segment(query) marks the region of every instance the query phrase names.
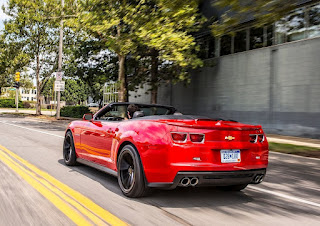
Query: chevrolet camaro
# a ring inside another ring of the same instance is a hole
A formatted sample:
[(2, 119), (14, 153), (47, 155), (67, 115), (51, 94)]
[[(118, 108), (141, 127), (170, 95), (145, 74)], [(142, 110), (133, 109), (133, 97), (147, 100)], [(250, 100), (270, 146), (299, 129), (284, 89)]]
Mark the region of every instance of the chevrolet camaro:
[(85, 114), (82, 120), (71, 122), (66, 130), (63, 148), (63, 156), (66, 165), (71, 166), (81, 163), (116, 176), (121, 190), (127, 197), (140, 197), (145, 195), (150, 188), (174, 189), (178, 186), (187, 187), (216, 186), (226, 190), (238, 191), (243, 189), (249, 184), (256, 184), (261, 183), (265, 176), (268, 163), (268, 143), (261, 126), (244, 124), (231, 120), (190, 115), (181, 115), (174, 107), (161, 105), (135, 104), (138, 108), (131, 119), (127, 119), (127, 110), (130, 103), (112, 103), (102, 108), (95, 114)]

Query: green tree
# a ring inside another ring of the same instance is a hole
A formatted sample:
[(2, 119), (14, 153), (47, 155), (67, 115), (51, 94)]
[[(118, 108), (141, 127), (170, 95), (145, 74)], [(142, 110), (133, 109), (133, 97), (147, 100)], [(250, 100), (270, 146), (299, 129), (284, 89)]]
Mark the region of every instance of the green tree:
[[(73, 78), (66, 78), (65, 80), (64, 78), (65, 84), (65, 91), (61, 93), (61, 100), (67, 102), (67, 104), (81, 104), (88, 99), (88, 87), (82, 80)], [(53, 88), (55, 79), (54, 78), (50, 78), (45, 85), (42, 93), (45, 97), (47, 96), (52, 98), (54, 93)]]
[(126, 1), (112, 0), (88, 0), (82, 2), (81, 9), (81, 16), (80, 23), (84, 30), (94, 37), (99, 39), (106, 48), (116, 54), (118, 58), (118, 80), (120, 84), (119, 97), (119, 101), (123, 102), (128, 100), (127, 79), (125, 68), (125, 62), (126, 58), (130, 52), (135, 52), (136, 44), (136, 36), (133, 30), (137, 29), (135, 21), (133, 19), (134, 15), (138, 13), (140, 7), (143, 1), (125, 0)]
[[(8, 87), (13, 85), (14, 81), (15, 72), (19, 71), (22, 72), (26, 70), (26, 66), (29, 62), (29, 56), (22, 52), (23, 47), (20, 43), (12, 41), (8, 42), (7, 38), (5, 34), (1, 34), (0, 37), (0, 96), (1, 94), (1, 87)], [(22, 87), (28, 88), (32, 85), (29, 76), (25, 73), (21, 73), (21, 79), (20, 83)]]
[[(156, 102), (157, 89), (159, 82), (163, 79), (158, 71), (162, 63), (173, 65), (176, 70), (177, 66), (183, 69), (176, 78), (185, 79), (187, 68), (193, 68), (201, 65), (201, 61), (196, 56), (194, 51), (195, 47), (194, 39), (190, 32), (195, 31), (199, 22), (198, 12), (198, 1), (194, 0), (186, 2), (182, 0), (177, 0), (173, 1), (163, 0), (136, 1), (130, 0), (125, 1), (113, 0), (104, 1), (96, 0), (87, 0), (82, 6), (82, 16), (81, 23), (88, 33), (101, 40), (106, 49), (110, 50), (116, 54), (118, 58), (118, 79), (120, 83), (119, 101), (127, 101), (128, 84), (125, 61), (133, 57), (139, 60), (149, 61), (151, 66), (150, 70), (151, 78), (146, 80), (150, 81), (152, 89), (152, 102)], [(142, 71), (138, 68), (135, 72)]]
[(65, 91), (61, 93), (61, 100), (65, 101), (69, 104), (80, 104), (87, 100), (88, 98), (88, 88), (87, 86), (82, 80), (78, 79), (66, 79), (65, 82), (66, 83), (65, 87)]
[(31, 61), (29, 66), (34, 70), (36, 80), (37, 96), (36, 115), (41, 114), (41, 107), (40, 96), (46, 82), (57, 67), (57, 58), (58, 24), (54, 19), (61, 11), (58, 0), (36, 0), (32, 1), (18, 0), (9, 0), (7, 6), (4, 8), (4, 12), (11, 17), (5, 24), (5, 31), (9, 40), (20, 44), (18, 45), (23, 45), (23, 53), (28, 55)]
[(117, 80), (118, 71), (117, 56), (105, 48), (104, 42), (99, 39), (95, 38), (95, 39), (88, 37), (85, 35), (81, 34), (76, 37), (76, 42), (72, 49), (72, 53), (66, 63), (68, 66), (65, 70), (67, 76), (82, 80), (86, 84), (88, 88), (88, 93), (90, 97), (92, 97), (94, 102), (99, 103), (102, 107), (103, 95), (103, 88), (105, 83), (110, 80), (115, 81)]
[(136, 30), (136, 35), (139, 37), (140, 45), (147, 46), (150, 63), (150, 76), (147, 80), (151, 88), (151, 103), (156, 103), (157, 99), (158, 87), (163, 80), (178, 81), (183, 81), (188, 79), (188, 71), (197, 67), (202, 66), (202, 61), (197, 57), (196, 52), (197, 47), (194, 36), (191, 34), (197, 31), (200, 27), (201, 22), (203, 21), (201, 17), (198, 13), (199, 0), (193, 0), (188, 1), (180, 0), (171, 1), (165, 0), (151, 0), (146, 2), (139, 10), (140, 15), (135, 13), (133, 19), (138, 25), (139, 29)]
[(253, 1), (229, 0), (213, 0), (213, 6), (221, 9), (225, 11), (219, 20), (215, 20), (211, 26), (212, 31), (215, 36), (221, 36), (225, 34), (233, 31), (236, 26), (243, 22), (246, 22), (253, 19), (256, 21), (256, 26), (262, 26), (270, 24), (281, 19), (285, 15), (292, 10), (297, 6), (298, 0), (294, 0), (289, 2), (285, 0), (257, 0)]

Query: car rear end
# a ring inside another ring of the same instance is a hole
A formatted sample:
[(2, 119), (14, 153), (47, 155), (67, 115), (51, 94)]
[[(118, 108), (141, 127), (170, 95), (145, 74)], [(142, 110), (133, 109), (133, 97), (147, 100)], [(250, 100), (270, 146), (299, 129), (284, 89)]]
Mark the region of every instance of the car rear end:
[(207, 185), (220, 186), (245, 185), (252, 183), (255, 184), (262, 182), (265, 175), (268, 162), (268, 145), (267, 140), (261, 126), (255, 126), (247, 125), (231, 121), (213, 120), (199, 120), (170, 120), (165, 122), (172, 127), (167, 139), (170, 141), (166, 151), (163, 152), (163, 156), (165, 156), (167, 167), (160, 171), (153, 171), (158, 174), (157, 178), (166, 183), (151, 183), (150, 186), (156, 186), (161, 187), (161, 185), (173, 188), (177, 186), (209, 186)]

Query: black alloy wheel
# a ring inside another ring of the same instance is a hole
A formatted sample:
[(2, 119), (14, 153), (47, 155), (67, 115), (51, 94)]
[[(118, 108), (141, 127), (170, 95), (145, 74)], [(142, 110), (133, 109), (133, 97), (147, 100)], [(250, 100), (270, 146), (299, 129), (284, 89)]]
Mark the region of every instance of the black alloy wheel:
[(74, 145), (73, 137), (71, 131), (68, 131), (65, 136), (63, 147), (63, 156), (65, 164), (69, 166), (72, 166), (76, 165), (76, 155)]
[(118, 169), (118, 182), (123, 194), (129, 197), (141, 197), (145, 195), (148, 189), (145, 183), (145, 178), (143, 172), (142, 164), (141, 163), (140, 158), (135, 148), (131, 145), (127, 145), (122, 148), (119, 155), (117, 167)]

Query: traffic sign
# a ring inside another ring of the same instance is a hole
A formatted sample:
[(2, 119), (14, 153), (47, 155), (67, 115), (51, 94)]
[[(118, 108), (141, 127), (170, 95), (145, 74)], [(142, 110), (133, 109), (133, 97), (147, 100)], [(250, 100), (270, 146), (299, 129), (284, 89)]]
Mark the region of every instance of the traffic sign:
[(16, 72), (15, 75), (15, 81), (18, 82), (20, 81), (20, 72)]
[(56, 77), (56, 81), (61, 81), (63, 77), (64, 73), (65, 72), (55, 72)]
[(65, 91), (65, 81), (55, 81), (54, 91)]

